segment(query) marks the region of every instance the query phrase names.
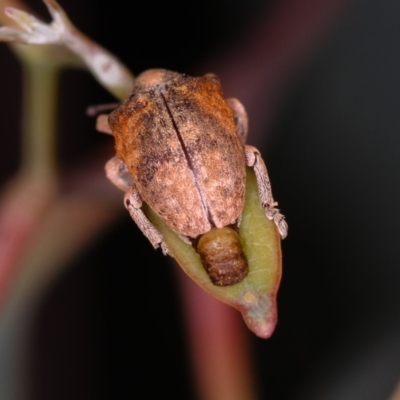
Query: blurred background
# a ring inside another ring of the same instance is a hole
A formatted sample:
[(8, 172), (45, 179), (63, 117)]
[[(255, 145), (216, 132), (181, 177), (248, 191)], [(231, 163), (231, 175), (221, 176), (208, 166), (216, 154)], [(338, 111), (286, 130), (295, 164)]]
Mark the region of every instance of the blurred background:
[[(249, 143), (258, 146), (266, 160), (276, 198), (289, 223), (289, 236), (283, 243), (283, 278), (278, 298), (279, 322), (272, 339), (263, 340), (246, 331), (254, 362), (260, 399), (289, 400), (369, 400), (390, 399), (400, 378), (400, 271), (397, 253), (400, 230), (400, 156), (400, 2), (393, 0), (299, 0), (263, 1), (135, 2), (130, 11), (122, 0), (109, 2), (60, 2), (78, 28), (119, 56), (135, 74), (155, 66), (199, 76), (211, 71), (220, 76), (226, 96), (239, 98), (248, 110), (250, 121)], [(42, 293), (29, 330), (26, 358), (30, 400), (146, 398), (199, 400), (191, 368), (186, 325), (175, 265), (159, 251), (154, 251), (124, 211), (121, 199), (120, 215), (71, 261)], [(58, 158), (65, 194), (88, 164), (100, 170), (113, 153), (112, 139), (95, 131), (93, 119), (84, 115), (87, 106), (115, 101), (88, 73), (76, 70), (63, 73), (59, 102)], [(22, 85), (19, 62), (4, 44), (0, 46), (0, 138), (0, 179), (4, 185), (16, 171), (20, 157), (20, 116)], [(48, 20), (44, 4), (33, 0), (26, 3)], [(10, 367), (3, 361), (0, 374)]]

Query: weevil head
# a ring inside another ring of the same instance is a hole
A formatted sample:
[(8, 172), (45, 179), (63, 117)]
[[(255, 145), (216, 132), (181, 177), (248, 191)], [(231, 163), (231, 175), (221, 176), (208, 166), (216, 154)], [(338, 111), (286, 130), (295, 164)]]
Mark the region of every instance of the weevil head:
[(235, 284), (243, 280), (248, 275), (248, 263), (242, 248), (241, 241), (239, 235), (233, 227), (224, 227), (222, 228), (214, 228), (200, 237), (197, 242), (196, 249), (202, 261), (203, 265), (213, 284), (217, 286), (227, 286)]
[(172, 80), (177, 78), (182, 77), (182, 74), (175, 72), (163, 69), (150, 69), (145, 71), (138, 75), (133, 86), (132, 95), (142, 91), (158, 87), (164, 85)]

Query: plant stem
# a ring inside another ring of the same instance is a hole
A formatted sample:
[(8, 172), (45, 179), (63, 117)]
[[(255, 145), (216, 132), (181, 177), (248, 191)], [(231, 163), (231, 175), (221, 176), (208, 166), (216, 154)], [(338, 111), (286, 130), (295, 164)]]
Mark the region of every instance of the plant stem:
[(254, 400), (258, 399), (256, 380), (254, 373), (254, 366), (249, 343), (249, 335), (237, 311), (212, 297), (181, 271), (178, 273), (181, 289), (181, 293), (185, 315), (189, 346), (194, 377), (197, 388), (196, 392), (199, 399), (204, 400)]
[(39, 181), (44, 181), (50, 185), (55, 184), (56, 172), (56, 134), (57, 100), (59, 67), (49, 63), (29, 63), (24, 65), (23, 69), (24, 75), (24, 85), (23, 124), (22, 131), (23, 135), (22, 166), (22, 172), (27, 174)]

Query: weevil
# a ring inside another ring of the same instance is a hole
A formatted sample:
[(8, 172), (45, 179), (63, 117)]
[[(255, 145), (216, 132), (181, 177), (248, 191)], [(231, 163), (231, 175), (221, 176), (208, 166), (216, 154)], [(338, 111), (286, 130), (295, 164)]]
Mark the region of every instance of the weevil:
[(125, 192), (124, 203), (132, 218), (154, 247), (161, 247), (164, 254), (171, 254), (163, 238), (142, 210), (143, 201), (165, 221), (167, 225), (185, 241), (195, 247), (210, 278), (215, 285), (224, 286), (235, 284), (244, 279), (248, 271), (248, 265), (237, 230), (244, 204), (246, 167), (253, 167), (256, 176), (260, 201), (268, 218), (274, 221), (282, 238), (287, 236), (287, 225), (273, 198), (270, 181), (264, 161), (256, 148), (245, 144), (248, 130), (247, 114), (242, 104), (235, 98), (225, 99), (218, 79), (213, 73), (200, 77), (193, 77), (162, 69), (152, 69), (144, 72), (137, 77), (131, 95), (127, 100), (108, 115), (100, 115), (97, 122), (98, 130), (114, 135), (116, 155), (106, 163), (106, 174), (113, 184)]

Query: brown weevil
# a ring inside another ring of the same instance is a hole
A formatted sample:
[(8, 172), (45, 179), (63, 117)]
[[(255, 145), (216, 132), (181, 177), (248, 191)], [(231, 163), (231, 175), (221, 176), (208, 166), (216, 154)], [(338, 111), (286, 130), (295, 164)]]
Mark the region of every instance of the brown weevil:
[(144, 201), (164, 222), (186, 242), (194, 245), (210, 278), (215, 285), (226, 286), (240, 282), (247, 275), (248, 265), (239, 236), (235, 229), (239, 225), (244, 203), (246, 172), (246, 166), (253, 167), (256, 176), (260, 201), (268, 218), (274, 221), (283, 239), (287, 234), (287, 225), (273, 198), (267, 170), (259, 152), (256, 148), (245, 144), (248, 128), (247, 114), (241, 103), (235, 99), (225, 99), (218, 78), (211, 73), (201, 77), (192, 77), (161, 69), (152, 69), (144, 72), (137, 77), (130, 97), (106, 118), (99, 116), (98, 129), (114, 135), (116, 154), (106, 165), (107, 176), (116, 186), (125, 192), (124, 203), (132, 218), (155, 248), (161, 246), (164, 254), (169, 254), (169, 250), (161, 235), (143, 212), (142, 205)]

